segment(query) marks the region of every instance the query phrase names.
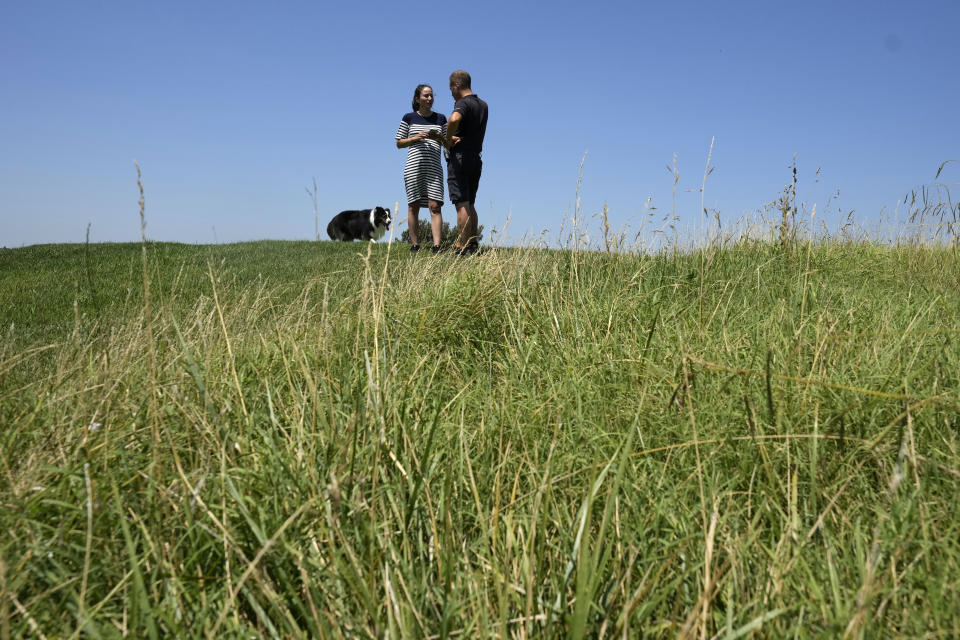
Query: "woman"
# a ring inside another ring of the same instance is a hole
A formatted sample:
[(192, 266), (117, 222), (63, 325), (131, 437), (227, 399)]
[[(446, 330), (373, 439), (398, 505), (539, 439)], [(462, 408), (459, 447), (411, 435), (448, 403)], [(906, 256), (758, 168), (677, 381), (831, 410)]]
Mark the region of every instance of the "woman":
[(442, 239), (442, 220), (441, 209), (444, 193), (441, 160), (441, 147), (439, 141), (446, 133), (446, 116), (432, 111), (434, 96), (432, 86), (421, 84), (416, 87), (412, 103), (413, 111), (403, 116), (396, 135), (397, 148), (409, 148), (404, 171), (404, 179), (408, 205), (408, 225), (412, 253), (420, 249), (420, 240), (418, 236), (418, 215), (421, 206), (427, 205), (431, 213), (431, 225), (433, 240), (433, 253), (439, 253)]

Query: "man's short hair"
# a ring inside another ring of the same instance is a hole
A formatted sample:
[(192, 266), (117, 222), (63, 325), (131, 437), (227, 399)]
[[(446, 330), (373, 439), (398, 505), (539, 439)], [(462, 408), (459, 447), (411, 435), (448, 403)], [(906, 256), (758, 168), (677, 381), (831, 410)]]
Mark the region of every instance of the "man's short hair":
[(471, 89), (471, 78), (468, 72), (462, 70), (458, 70), (451, 73), (449, 80), (451, 85), (455, 83), (459, 84), (462, 88)]

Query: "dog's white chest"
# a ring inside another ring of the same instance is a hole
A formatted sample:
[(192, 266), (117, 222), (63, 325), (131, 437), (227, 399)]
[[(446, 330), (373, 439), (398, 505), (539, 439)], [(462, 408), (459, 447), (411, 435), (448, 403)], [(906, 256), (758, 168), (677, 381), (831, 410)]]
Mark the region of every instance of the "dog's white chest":
[(386, 229), (385, 227), (376, 224), (375, 213), (375, 209), (371, 209), (369, 221), (372, 228), (371, 235), (371, 239), (374, 241), (381, 239), (385, 233)]

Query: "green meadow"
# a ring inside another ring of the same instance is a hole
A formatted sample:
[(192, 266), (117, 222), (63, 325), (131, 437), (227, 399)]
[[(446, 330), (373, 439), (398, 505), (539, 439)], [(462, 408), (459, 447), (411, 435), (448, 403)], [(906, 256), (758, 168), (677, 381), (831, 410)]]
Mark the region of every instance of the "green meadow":
[(405, 245), (268, 242), (203, 246), (159, 243), (43, 245), (0, 251), (0, 638), (79, 638), (357, 638), (960, 638), (960, 259), (955, 244), (876, 243), (826, 238), (785, 242), (744, 240), (646, 252), (491, 248), (469, 259), (408, 253)]

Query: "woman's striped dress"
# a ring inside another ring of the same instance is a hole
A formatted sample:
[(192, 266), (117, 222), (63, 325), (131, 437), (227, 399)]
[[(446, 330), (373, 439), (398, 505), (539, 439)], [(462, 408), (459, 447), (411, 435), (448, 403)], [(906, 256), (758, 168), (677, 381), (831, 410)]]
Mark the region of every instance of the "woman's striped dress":
[[(409, 147), (404, 172), (404, 179), (408, 205), (416, 203), (426, 207), (429, 200), (434, 200), (442, 203), (444, 194), (442, 165), (441, 164), (441, 145), (436, 141), (428, 138), (418, 141)], [(410, 112), (403, 117), (396, 135), (397, 140), (406, 139), (422, 131), (436, 130), (445, 136), (447, 120), (444, 115), (434, 112), (429, 117), (425, 117), (416, 112)]]

